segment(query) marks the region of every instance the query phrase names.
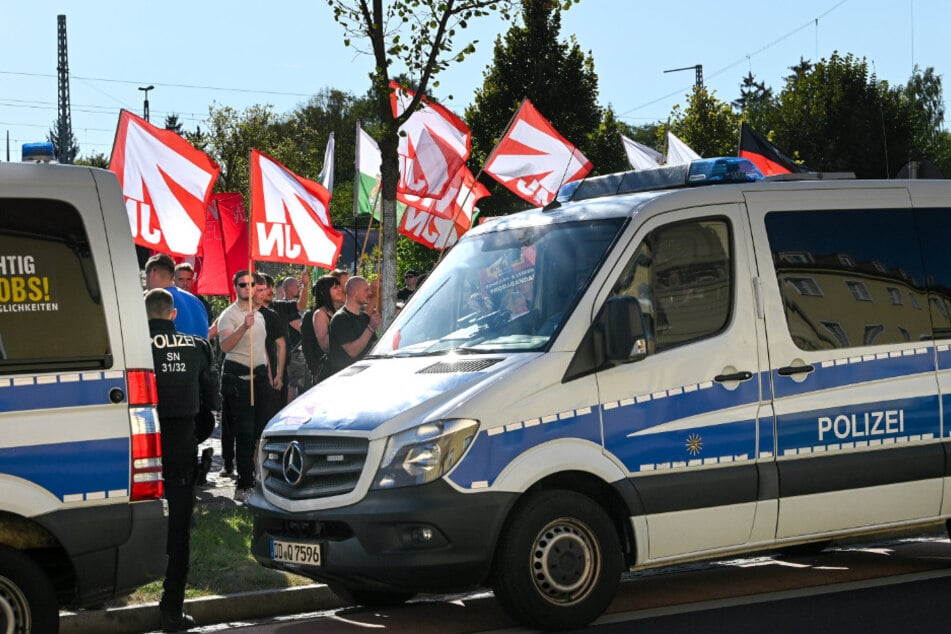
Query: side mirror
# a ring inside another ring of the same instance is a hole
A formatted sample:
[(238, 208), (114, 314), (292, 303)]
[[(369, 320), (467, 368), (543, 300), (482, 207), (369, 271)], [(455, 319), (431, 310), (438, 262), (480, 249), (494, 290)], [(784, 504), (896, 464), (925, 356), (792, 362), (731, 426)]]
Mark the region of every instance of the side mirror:
[(645, 331), (644, 320), (639, 301), (635, 298), (624, 296), (617, 296), (608, 299), (603, 315), (604, 350), (607, 360), (617, 362), (628, 362), (640, 360), (648, 355), (648, 335)]

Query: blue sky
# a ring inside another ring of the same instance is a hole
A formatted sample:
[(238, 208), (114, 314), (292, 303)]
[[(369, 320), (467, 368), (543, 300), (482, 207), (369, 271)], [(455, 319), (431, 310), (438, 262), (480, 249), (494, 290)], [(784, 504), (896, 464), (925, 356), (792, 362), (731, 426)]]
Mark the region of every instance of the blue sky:
[[(57, 14), (66, 14), (72, 126), (82, 154), (110, 151), (120, 108), (142, 114), (144, 93), (137, 87), (155, 85), (149, 93), (151, 121), (160, 125), (168, 113), (177, 113), (190, 130), (201, 123), (212, 103), (243, 109), (253, 104), (270, 103), (279, 114), (290, 111), (326, 86), (361, 94), (367, 90), (371, 58), (343, 45), (344, 34), (324, 0), (295, 1), (291, 0), (211, 2), (100, 0), (66, 1), (5, 2), (0, 40), (0, 160), (5, 160), (8, 136), (11, 160), (19, 160), (21, 143), (44, 139), (57, 114)], [(665, 74), (665, 70), (702, 64), (705, 83), (724, 102), (737, 98), (739, 82), (748, 71), (778, 92), (789, 67), (805, 59), (827, 58), (834, 50), (866, 58), (878, 77), (894, 85), (906, 83), (914, 65), (933, 66), (946, 82), (945, 95), (949, 95), (947, 25), (951, 23), (951, 2), (944, 0), (801, 0), (795, 2), (723, 3), (697, 1), (583, 0), (562, 15), (562, 37), (574, 36), (584, 51), (591, 52), (599, 79), (601, 105), (611, 105), (622, 119), (635, 125), (666, 119), (675, 103), (683, 105), (694, 80), (693, 70)], [(441, 74), (434, 94), (460, 115), (482, 82), (484, 69), (491, 63), (493, 41), (508, 27), (498, 17), (478, 19), (463, 34), (479, 40), (477, 54)]]

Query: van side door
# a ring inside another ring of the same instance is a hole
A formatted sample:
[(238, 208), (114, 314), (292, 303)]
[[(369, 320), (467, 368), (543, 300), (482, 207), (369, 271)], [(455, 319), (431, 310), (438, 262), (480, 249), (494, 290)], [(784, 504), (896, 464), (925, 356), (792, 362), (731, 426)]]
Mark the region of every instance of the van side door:
[(779, 476), (778, 539), (869, 527), (936, 516), (941, 502), (944, 461), (935, 370), (935, 354), (921, 256), (908, 191), (900, 187), (814, 187), (746, 193), (764, 300), (771, 381), (776, 419), (776, 459)]
[(642, 505), (633, 519), (640, 532), (648, 534), (650, 560), (749, 543), (757, 520), (762, 520), (770, 539), (776, 515), (756, 516), (759, 496), (758, 455), (758, 420), (761, 403), (760, 344), (763, 334), (753, 306), (747, 223), (741, 204), (723, 204), (661, 214), (643, 223), (619, 263), (604, 297), (636, 297), (648, 331), (649, 351), (644, 359), (603, 370), (596, 375), (602, 405), (605, 451), (624, 464)]

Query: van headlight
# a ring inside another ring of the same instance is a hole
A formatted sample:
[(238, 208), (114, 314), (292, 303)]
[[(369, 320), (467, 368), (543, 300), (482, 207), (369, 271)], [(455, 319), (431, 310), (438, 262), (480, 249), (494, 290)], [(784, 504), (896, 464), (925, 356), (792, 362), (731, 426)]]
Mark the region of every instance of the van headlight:
[(479, 425), (478, 421), (469, 419), (454, 419), (426, 423), (389, 437), (372, 489), (392, 488), (419, 485), (434, 481), (450, 471), (461, 459), (474, 439)]

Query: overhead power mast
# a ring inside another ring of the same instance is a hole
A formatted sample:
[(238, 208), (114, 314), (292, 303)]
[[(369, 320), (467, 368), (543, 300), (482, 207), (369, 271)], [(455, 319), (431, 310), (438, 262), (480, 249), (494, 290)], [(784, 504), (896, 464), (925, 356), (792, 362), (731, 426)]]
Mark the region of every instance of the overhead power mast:
[(57, 67), (58, 75), (58, 115), (56, 132), (58, 137), (56, 141), (57, 160), (61, 163), (72, 163), (69, 153), (73, 136), (71, 126), (71, 110), (70, 103), (66, 21), (66, 15), (58, 15), (58, 63)]

